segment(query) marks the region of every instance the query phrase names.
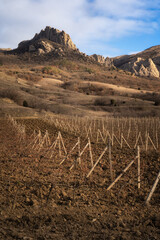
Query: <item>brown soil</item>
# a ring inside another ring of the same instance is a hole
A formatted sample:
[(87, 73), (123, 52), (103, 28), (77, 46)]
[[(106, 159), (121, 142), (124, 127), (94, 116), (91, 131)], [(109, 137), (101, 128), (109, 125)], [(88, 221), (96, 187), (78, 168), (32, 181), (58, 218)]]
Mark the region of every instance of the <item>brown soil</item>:
[[(56, 139), (58, 133), (58, 129), (38, 119), (26, 119), (18, 121), (26, 125), (27, 136), (25, 140), (19, 138), (16, 131), (7, 120), (0, 120), (0, 191), (1, 195), (0, 200), (0, 240), (20, 239), (27, 240), (36, 239), (40, 240), (47, 239), (117, 239), (129, 240), (136, 239), (160, 239), (160, 191), (159, 184), (150, 202), (150, 206), (146, 206), (145, 201), (155, 180), (160, 168), (160, 152), (141, 153), (141, 190), (137, 189), (137, 166), (136, 162), (124, 176), (114, 186), (110, 191), (106, 190), (111, 182), (109, 171), (108, 152), (104, 155), (102, 160), (97, 166), (89, 178), (85, 178), (91, 167), (88, 152), (83, 155), (81, 167), (77, 163), (71, 171), (69, 169), (75, 159), (75, 155), (71, 156), (60, 167), (59, 164), (63, 157), (58, 155), (58, 150), (55, 149), (52, 159), (46, 156), (51, 152), (46, 152), (47, 148), (41, 149), (33, 149), (33, 128), (37, 131), (41, 128), (43, 135), (48, 129), (52, 141)], [(114, 177), (118, 176), (131, 160), (135, 158), (136, 154), (135, 150), (121, 149), (118, 147), (112, 149), (112, 156), (114, 173)], [(65, 145), (68, 151), (73, 147), (77, 140), (76, 136), (61, 131)], [(105, 146), (101, 144), (92, 143), (93, 149), (94, 162), (102, 152)], [(82, 147), (86, 144), (85, 139), (82, 139)]]

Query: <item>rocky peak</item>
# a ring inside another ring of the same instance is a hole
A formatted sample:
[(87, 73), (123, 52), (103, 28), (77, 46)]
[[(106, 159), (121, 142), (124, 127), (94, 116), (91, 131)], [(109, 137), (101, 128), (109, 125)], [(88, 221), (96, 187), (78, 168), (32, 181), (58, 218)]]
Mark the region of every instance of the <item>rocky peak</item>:
[[(52, 43), (54, 43), (62, 45), (64, 47), (69, 48), (67, 49), (77, 50), (76, 46), (72, 41), (69, 35), (64, 32), (65, 31), (60, 31), (54, 28), (48, 27), (47, 26), (44, 30), (40, 30), (42, 31), (38, 34), (35, 34), (34, 38), (30, 40), (20, 42), (18, 46), (18, 48), (23, 50), (26, 51), (32, 51), (30, 52), (36, 51), (36, 46), (38, 41), (39, 44), (39, 41), (50, 41), (50, 45), (52, 45)], [(52, 50), (52, 47), (49, 48)], [(48, 48), (47, 51), (48, 53)]]
[(121, 68), (124, 70), (130, 71), (131, 72), (138, 76), (155, 77), (157, 77), (157, 79), (160, 75), (158, 70), (155, 64), (151, 58), (146, 59), (139, 57), (135, 57), (130, 61), (122, 65)]
[(101, 55), (93, 54), (94, 55), (89, 56), (97, 62), (106, 66), (107, 67), (114, 67), (113, 61), (114, 60), (108, 57), (105, 58), (105, 57)]
[(90, 56), (92, 57), (90, 58), (92, 58), (96, 61), (101, 64), (104, 64), (105, 62), (105, 57), (101, 55), (94, 54)]
[(48, 26), (44, 29), (46, 30), (41, 30), (41, 32), (40, 33), (35, 35), (33, 39), (33, 41), (36, 40), (42, 39), (46, 39), (53, 42), (60, 44), (68, 48), (70, 48), (74, 50), (78, 49), (77, 48), (76, 46), (72, 41), (69, 35), (67, 34), (63, 31), (57, 30), (59, 29), (52, 28)]

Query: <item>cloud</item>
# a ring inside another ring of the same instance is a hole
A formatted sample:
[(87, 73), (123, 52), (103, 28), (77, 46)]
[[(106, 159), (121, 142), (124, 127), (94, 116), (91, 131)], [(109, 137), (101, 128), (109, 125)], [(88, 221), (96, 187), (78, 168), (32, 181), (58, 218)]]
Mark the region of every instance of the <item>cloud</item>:
[(0, 47), (16, 47), (19, 42), (23, 40), (32, 38), (36, 32), (38, 32), (46, 26), (54, 27), (65, 31), (70, 34), (72, 39), (80, 50), (89, 53), (95, 52), (104, 47), (105, 51), (111, 47), (111, 49), (116, 49), (110, 45), (112, 40), (119, 39), (131, 35), (147, 33), (151, 33), (158, 29), (159, 24), (156, 19), (160, 7), (159, 0), (152, 0), (152, 6), (150, 0), (116, 0), (112, 1), (106, 0), (33, 0), (1, 0), (0, 11)]

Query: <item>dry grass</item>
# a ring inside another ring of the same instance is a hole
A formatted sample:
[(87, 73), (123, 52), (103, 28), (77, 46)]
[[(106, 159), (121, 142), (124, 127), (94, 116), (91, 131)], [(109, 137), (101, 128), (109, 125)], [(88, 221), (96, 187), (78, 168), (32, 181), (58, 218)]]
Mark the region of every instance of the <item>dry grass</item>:
[[(3, 62), (0, 67), (0, 75), (1, 97), (6, 97), (15, 101), (18, 105), (23, 106), (23, 102), (26, 101), (28, 107), (40, 110), (52, 111), (56, 113), (79, 115), (93, 115), (139, 116), (144, 116), (148, 115), (153, 116), (160, 116), (159, 105), (159, 96), (157, 92), (159, 89), (159, 80), (154, 79), (150, 80), (146, 78), (139, 78), (119, 70), (106, 68), (97, 64), (81, 62), (77, 60), (60, 59), (48, 60), (43, 64), (34, 62), (31, 58), (28, 62), (27, 56), (13, 56), (1, 54), (1, 59)], [(117, 104), (110, 104), (111, 99), (115, 100)], [(22, 62), (19, 64), (19, 59)], [(149, 91), (145, 92), (147, 88)]]

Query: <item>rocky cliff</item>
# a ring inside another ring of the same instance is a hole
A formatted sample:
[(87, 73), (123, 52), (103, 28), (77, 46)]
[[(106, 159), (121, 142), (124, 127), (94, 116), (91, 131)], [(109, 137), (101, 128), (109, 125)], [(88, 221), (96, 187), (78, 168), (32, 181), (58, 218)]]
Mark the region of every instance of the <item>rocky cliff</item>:
[(126, 55), (113, 58), (113, 63), (116, 67), (124, 70), (129, 71), (134, 74), (138, 76), (154, 77), (159, 78), (160, 76), (160, 46), (154, 46), (139, 53), (131, 55)]
[(64, 32), (65, 31), (60, 31), (54, 28), (48, 27), (47, 26), (44, 30), (40, 30), (42, 31), (38, 34), (34, 34), (36, 35), (31, 40), (23, 41), (18, 44), (18, 46), (17, 50), (23, 52), (37, 52), (40, 54), (47, 53), (51, 52), (55, 50), (55, 46), (61, 45), (63, 47), (73, 50), (78, 50), (76, 46), (72, 41), (69, 35)]
[(101, 55), (94, 54), (89, 56), (79, 51), (76, 46), (72, 41), (69, 35), (63, 31), (58, 30), (47, 26), (44, 30), (41, 30), (39, 34), (35, 34), (35, 35), (31, 40), (23, 41), (19, 43), (18, 48), (7, 52), (14, 53), (26, 53), (24, 52), (34, 53), (38, 55), (50, 54), (55, 57), (68, 57), (72, 58), (76, 56), (77, 59), (82, 59), (89, 62), (97, 62), (107, 67), (115, 67), (123, 70), (128, 71), (138, 76), (153, 77), (160, 78), (160, 45), (149, 48), (142, 52), (136, 54), (119, 56), (114, 58), (106, 58)]
[(92, 59), (101, 64), (102, 64), (107, 67), (113, 67), (114, 66), (113, 61), (111, 58), (107, 57), (105, 59), (105, 57), (101, 55), (94, 54), (90, 56)]

